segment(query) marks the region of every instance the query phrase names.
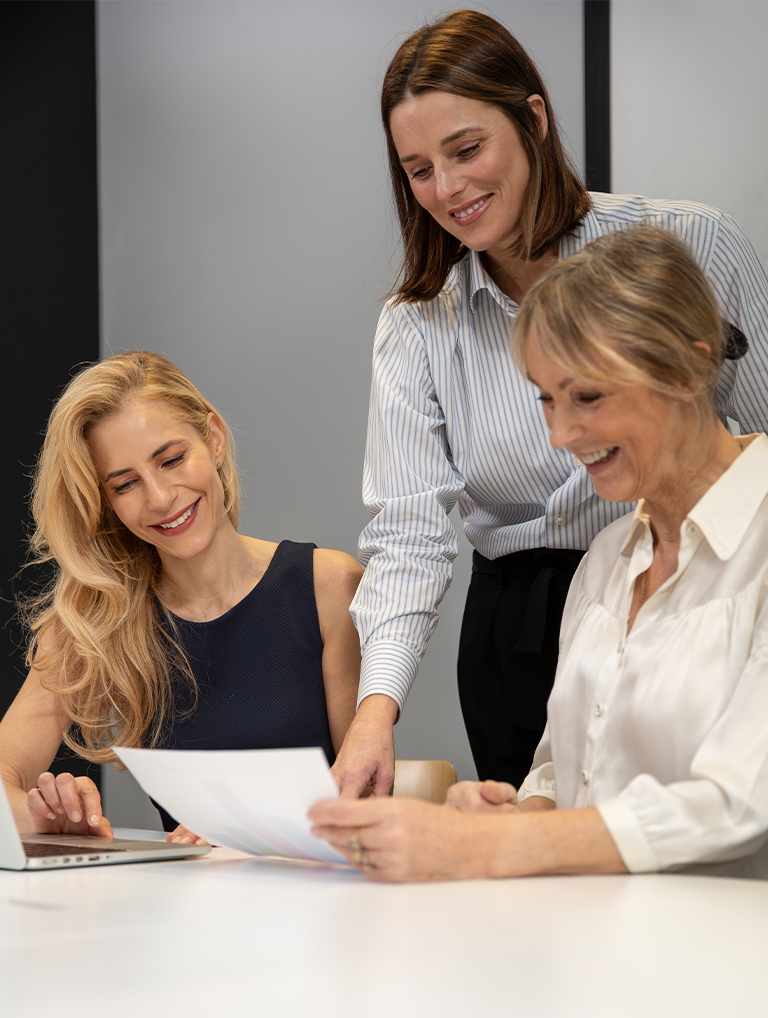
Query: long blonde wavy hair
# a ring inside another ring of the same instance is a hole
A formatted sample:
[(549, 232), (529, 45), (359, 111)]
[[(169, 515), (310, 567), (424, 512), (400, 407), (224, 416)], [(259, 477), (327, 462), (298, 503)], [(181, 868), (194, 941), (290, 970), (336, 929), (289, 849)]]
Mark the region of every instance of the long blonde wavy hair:
[(177, 414), (179, 420), (192, 426), (208, 444), (212, 438), (208, 414), (215, 414), (225, 435), (225, 451), (219, 473), (223, 487), (225, 509), (235, 529), (238, 524), (240, 496), (231, 431), (215, 409), (185, 375), (167, 359), (152, 352), (136, 351), (115, 355), (84, 369), (69, 383), (53, 409), (34, 476), (32, 506), (35, 528), (30, 544), (34, 563), (54, 563), (56, 573), (49, 587), (26, 606), (24, 614), (30, 633), (27, 661), (56, 676), (54, 687), (72, 724), (63, 737), (66, 745), (93, 762), (117, 761), (112, 746), (155, 745), (173, 703), (172, 674), (175, 668), (187, 676), (195, 702), (197, 685), (176, 638), (172, 616), (164, 612), (157, 597), (162, 571), (157, 550), (131, 533), (116, 516), (100, 484), (88, 444), (88, 433), (95, 424), (122, 410), (133, 399), (157, 401)]

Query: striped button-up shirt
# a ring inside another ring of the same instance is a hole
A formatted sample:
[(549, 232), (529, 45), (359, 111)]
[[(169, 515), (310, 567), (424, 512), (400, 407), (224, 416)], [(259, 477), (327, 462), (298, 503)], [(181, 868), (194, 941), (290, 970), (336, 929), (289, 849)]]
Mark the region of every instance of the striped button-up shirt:
[[(485, 271), (476, 252), (470, 252), (453, 268), (439, 297), (426, 303), (384, 306), (374, 345), (373, 376), (362, 495), (372, 518), (360, 537), (360, 559), (367, 568), (351, 609), (360, 636), (363, 655), (359, 700), (373, 693), (386, 693), (402, 707), (438, 617), (438, 606), (450, 582), (458, 541), (447, 515), (457, 502), (469, 542), (490, 560), (515, 551), (539, 547), (585, 549), (600, 530), (632, 507), (603, 501), (596, 495), (590, 478), (567, 451), (552, 449), (536, 391), (516, 369), (509, 354), (510, 328), (519, 306), (499, 289)], [(725, 318), (742, 329), (750, 341), (749, 354), (739, 362), (726, 361), (715, 393), (721, 414), (737, 420), (743, 432), (768, 431), (768, 279), (749, 241), (732, 219), (716, 209), (688, 202), (654, 201), (641, 197), (596, 194), (593, 207), (573, 234), (560, 242), (560, 258), (568, 256), (599, 236), (643, 222), (671, 229), (688, 243), (714, 288)]]

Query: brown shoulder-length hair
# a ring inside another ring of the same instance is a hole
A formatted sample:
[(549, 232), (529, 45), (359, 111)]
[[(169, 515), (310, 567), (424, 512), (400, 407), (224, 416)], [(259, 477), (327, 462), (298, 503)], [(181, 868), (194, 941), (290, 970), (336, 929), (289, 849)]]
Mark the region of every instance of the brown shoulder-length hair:
[[(409, 97), (434, 89), (498, 106), (516, 128), (532, 169), (523, 202), (521, 236), (509, 254), (535, 261), (578, 224), (592, 205), (590, 198), (562, 146), (552, 105), (540, 74), (523, 47), (502, 24), (480, 11), (458, 10), (420, 29), (401, 45), (386, 72), (381, 93), (381, 112), (387, 143), (391, 181), (402, 234), (403, 260), (398, 277), (402, 282), (393, 286), (396, 301), (409, 303), (433, 299), (444, 286), (449, 270), (466, 252), (459, 240), (445, 231), (415, 199), (393, 141), (390, 124), (392, 111)], [(543, 97), (548, 121), (548, 134), (542, 142), (539, 122), (527, 100), (534, 93)]]
[(158, 402), (211, 443), (211, 414), (219, 421), (225, 435), (225, 451), (218, 469), (226, 511), (233, 526), (237, 528), (240, 494), (230, 430), (220, 415), (182, 371), (164, 357), (144, 350), (114, 355), (79, 372), (66, 387), (51, 413), (44, 443), (34, 475), (32, 509), (35, 527), (30, 543), (33, 561), (55, 565), (52, 585), (23, 609), (31, 636), (27, 663), (45, 669), (73, 728), (63, 734), (66, 745), (93, 762), (115, 761), (113, 746), (155, 745), (174, 702), (172, 674), (176, 667), (188, 678), (194, 703), (197, 691), (195, 680), (176, 637), (173, 618), (159, 608), (158, 593), (163, 570), (156, 549), (131, 533), (116, 515), (100, 484), (87, 439), (92, 428), (136, 399)]

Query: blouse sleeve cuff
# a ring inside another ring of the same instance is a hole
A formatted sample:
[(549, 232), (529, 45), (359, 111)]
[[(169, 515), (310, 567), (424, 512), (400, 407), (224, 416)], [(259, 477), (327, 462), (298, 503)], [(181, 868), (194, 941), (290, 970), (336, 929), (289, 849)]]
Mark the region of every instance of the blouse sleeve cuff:
[(394, 641), (379, 641), (367, 647), (363, 655), (357, 707), (365, 697), (374, 694), (384, 694), (392, 698), (398, 705), (399, 711), (401, 711), (414, 680), (419, 660), (412, 650)]
[(652, 848), (633, 811), (622, 799), (618, 798), (602, 803), (596, 806), (629, 872), (633, 873), (656, 872), (661, 868)]
[(556, 802), (556, 794), (553, 765), (550, 760), (540, 766), (531, 770), (518, 790), (518, 801), (522, 801), (531, 796), (538, 796), (550, 799), (551, 801)]

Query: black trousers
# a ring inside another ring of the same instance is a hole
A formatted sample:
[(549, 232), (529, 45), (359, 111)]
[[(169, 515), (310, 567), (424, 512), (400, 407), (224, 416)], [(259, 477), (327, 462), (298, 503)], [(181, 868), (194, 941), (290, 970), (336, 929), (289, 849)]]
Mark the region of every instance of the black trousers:
[(518, 788), (530, 769), (532, 758), (546, 724), (546, 706), (556, 672), (560, 623), (570, 582), (584, 552), (549, 549), (530, 549), (490, 561), (475, 551), (473, 555), (473, 570), (460, 636), (458, 675), (460, 701), (471, 748), (480, 779), (492, 778), (507, 781)]

